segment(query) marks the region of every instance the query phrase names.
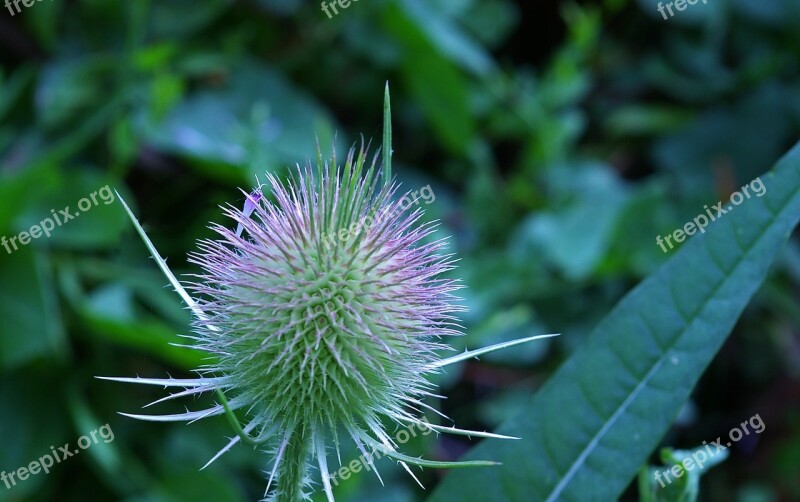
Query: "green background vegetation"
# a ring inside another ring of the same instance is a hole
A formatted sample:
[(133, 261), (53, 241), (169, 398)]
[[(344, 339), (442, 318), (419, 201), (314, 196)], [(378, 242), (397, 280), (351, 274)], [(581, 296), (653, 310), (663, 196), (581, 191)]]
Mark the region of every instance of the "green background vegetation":
[[(635, 477), (638, 466), (660, 463), (657, 445), (688, 449), (720, 436), (758, 412), (767, 430), (745, 438), (699, 484), (702, 500), (746, 502), (800, 500), (800, 247), (796, 234), (782, 245), (800, 215), (798, 152), (776, 173), (765, 199), (751, 199), (678, 250), (663, 254), (655, 242), (767, 170), (799, 139), (800, 113), (800, 2), (787, 0), (708, 0), (664, 21), (650, 0), (583, 3), (494, 0), (359, 0), (330, 21), (315, 1), (283, 0), (55, 0), (38, 2), (14, 16), (0, 9), (0, 234), (10, 237), (107, 184), (125, 197), (176, 274), (196, 272), (185, 260), (210, 221), (222, 221), (219, 203), (244, 204), (239, 188), (250, 189), (265, 171), (282, 175), (315, 155), (315, 134), (324, 149), (342, 151), (362, 138), (380, 145), (384, 83), (392, 86), (395, 173), (409, 191), (430, 183), (437, 197), (425, 217), (440, 220), (462, 262), (456, 274), (464, 279), (467, 336), (452, 342), (459, 351), (539, 333), (564, 334), (452, 368), (438, 381), (448, 399), (430, 401), (463, 428), (520, 432), (526, 438), (516, 443), (483, 442), (480, 458), (503, 459), (505, 466), (452, 473), (427, 469), (420, 474), (426, 493), (388, 459), (379, 463), (386, 488), (370, 473), (359, 473), (337, 487), (337, 500), (447, 500), (539, 500), (553, 485), (549, 469), (577, 458), (593, 416), (612, 417), (620, 390), (652, 373), (669, 392), (644, 396), (636, 405), (645, 418), (613, 426), (614, 452), (604, 444), (590, 455), (596, 471), (579, 474), (563, 500), (639, 500)], [(0, 247), (0, 470), (11, 471), (109, 422), (117, 440), (93, 447), (52, 471), (0, 492), (0, 500), (247, 501), (262, 496), (270, 455), (240, 445), (202, 473), (197, 470), (233, 435), (222, 416), (190, 425), (141, 423), (120, 416), (164, 395), (162, 390), (95, 381), (94, 376), (189, 376), (204, 355), (170, 345), (189, 332), (189, 313), (166, 284), (118, 203), (97, 207), (11, 255)], [(443, 460), (459, 459), (473, 444), (468, 439), (429, 435), (406, 443), (403, 453)], [(638, 316), (656, 320), (649, 333), (689, 359), (677, 369), (652, 363), (642, 328), (628, 322)], [(204, 400), (160, 406), (158, 413), (202, 408)], [(572, 395), (571, 383), (587, 392), (596, 410)], [(359, 456), (350, 444), (342, 452), (343, 463)], [(609, 315), (621, 299), (647, 276), (647, 280)], [(689, 329), (672, 324), (678, 311)]]

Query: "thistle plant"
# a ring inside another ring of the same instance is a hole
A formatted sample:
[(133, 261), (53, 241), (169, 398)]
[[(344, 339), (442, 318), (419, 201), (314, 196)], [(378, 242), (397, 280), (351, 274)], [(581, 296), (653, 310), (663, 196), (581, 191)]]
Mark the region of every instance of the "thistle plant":
[[(211, 354), (213, 363), (198, 369), (198, 379), (106, 378), (117, 381), (183, 389), (153, 403), (211, 392), (218, 401), (211, 408), (172, 415), (122, 415), (147, 421), (192, 421), (225, 414), (237, 435), (207, 463), (206, 467), (239, 442), (271, 449), (274, 455), (265, 493), (272, 501), (291, 502), (307, 499), (313, 462), (318, 469), (328, 500), (334, 500), (328, 474), (328, 456), (334, 452), (338, 459), (341, 439), (353, 440), (373, 471), (380, 477), (368, 449), (397, 460), (413, 478), (409, 464), (434, 467), (494, 466), (492, 461), (440, 462), (403, 455), (387, 432), (385, 422), (429, 427), (438, 432), (511, 440), (509, 436), (429, 424), (422, 415), (425, 408), (436, 412), (426, 401), (436, 389), (427, 377), (445, 366), (497, 349), (553, 335), (534, 336), (441, 359), (440, 354), (449, 348), (442, 340), (461, 334), (456, 314), (462, 310), (454, 294), (460, 283), (443, 275), (454, 268), (453, 256), (442, 253), (447, 241), (432, 239), (436, 223), (421, 223), (422, 209), (408, 210), (398, 201), (399, 187), (391, 175), (391, 122), (387, 88), (381, 165), (377, 154), (368, 162), (367, 148), (352, 149), (340, 167), (335, 154), (326, 162), (317, 148), (317, 166), (298, 167), (287, 183), (270, 174), (265, 185), (248, 194), (242, 210), (228, 204), (222, 211), (237, 226), (211, 225), (218, 237), (201, 241), (189, 259), (203, 271), (184, 286), (173, 275), (121, 197), (121, 202), (163, 272), (194, 314), (191, 348)], [(237, 415), (247, 417), (243, 427)], [(326, 239), (341, 234), (349, 237)]]

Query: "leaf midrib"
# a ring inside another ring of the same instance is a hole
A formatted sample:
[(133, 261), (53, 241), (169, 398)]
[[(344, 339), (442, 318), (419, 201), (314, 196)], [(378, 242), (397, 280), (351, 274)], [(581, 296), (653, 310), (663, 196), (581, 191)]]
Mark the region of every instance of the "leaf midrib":
[(648, 372), (642, 380), (633, 390), (618, 408), (615, 412), (592, 439), (587, 446), (581, 453), (547, 499), (546, 502), (552, 502), (561, 492), (577, 470), (583, 463), (608, 430), (614, 425), (619, 417), (647, 384), (660, 368), (666, 357), (660, 357), (659, 359)]

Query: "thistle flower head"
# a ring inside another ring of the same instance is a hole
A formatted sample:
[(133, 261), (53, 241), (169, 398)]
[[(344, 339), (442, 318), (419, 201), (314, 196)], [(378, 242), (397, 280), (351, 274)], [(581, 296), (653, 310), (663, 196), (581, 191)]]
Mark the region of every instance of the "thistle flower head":
[[(395, 184), (379, 179), (375, 159), (367, 169), (366, 150), (352, 150), (341, 168), (334, 159), (298, 170), (286, 184), (270, 174), (265, 189), (247, 195), (243, 211), (229, 205), (222, 210), (237, 225), (211, 225), (218, 237), (202, 241), (190, 260), (203, 269), (187, 287), (197, 295), (196, 301), (174, 277), (121, 197), (122, 204), (165, 275), (195, 314), (192, 348), (210, 353), (213, 363), (199, 370), (199, 379), (106, 378), (117, 381), (184, 388), (154, 403), (213, 391), (219, 403), (208, 409), (174, 415), (123, 415), (150, 421), (190, 421), (225, 413), (238, 434), (207, 465), (240, 442), (274, 446), (274, 460), (267, 487), (278, 483), (270, 497), (283, 502), (306, 499), (310, 459), (316, 458), (328, 500), (333, 500), (327, 466), (327, 454), (332, 445), (338, 453), (340, 431), (346, 431), (377, 475), (369, 449), (394, 458), (413, 476), (407, 464), (439, 467), (493, 465), (487, 461), (439, 462), (404, 456), (383, 428), (386, 420), (432, 428), (436, 431), (480, 437), (509, 438), (502, 435), (431, 425), (419, 417), (434, 387), (425, 376), (446, 365), (490, 351), (539, 338), (530, 337), (440, 360), (441, 338), (459, 334), (454, 314), (461, 310), (452, 294), (459, 284), (441, 275), (454, 267), (450, 256), (441, 254), (445, 241), (431, 239), (435, 224), (420, 224), (422, 209), (406, 210)], [(248, 419), (242, 428), (234, 412)], [(384, 141), (384, 168), (390, 142)]]
[(200, 296), (199, 306), (206, 318), (195, 321), (197, 347), (217, 356), (217, 362), (205, 371), (219, 376), (221, 385), (236, 395), (237, 402), (247, 406), (259, 428), (290, 436), (300, 428), (311, 434), (312, 442), (327, 440), (340, 425), (354, 436), (363, 428), (378, 427), (382, 415), (413, 420), (409, 410), (421, 408), (420, 398), (432, 387), (425, 377), (441, 346), (435, 340), (455, 333), (452, 314), (458, 310), (452, 298), (455, 282), (439, 277), (451, 267), (448, 257), (438, 255), (443, 241), (423, 242), (435, 228), (431, 225), (416, 225), (422, 211), (404, 211), (400, 202), (392, 199), (396, 187), (379, 185), (372, 166), (364, 175), (365, 151), (351, 152), (341, 171), (327, 163), (315, 172), (308, 166), (286, 185), (270, 175), (267, 184), (273, 200), (261, 199), (250, 216), (229, 205), (224, 213), (245, 230), (240, 236), (222, 224), (212, 226), (219, 238), (202, 241), (191, 259), (205, 271), (190, 288)]

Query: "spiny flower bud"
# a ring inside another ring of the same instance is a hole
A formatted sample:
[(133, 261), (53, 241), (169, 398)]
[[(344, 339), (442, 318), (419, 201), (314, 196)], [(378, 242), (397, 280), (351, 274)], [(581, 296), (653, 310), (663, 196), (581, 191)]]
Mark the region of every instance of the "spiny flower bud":
[[(504, 436), (431, 425), (419, 416), (434, 387), (425, 376), (448, 364), (538, 337), (531, 337), (445, 359), (437, 357), (441, 338), (459, 334), (454, 314), (461, 310), (452, 294), (459, 285), (441, 274), (453, 268), (451, 256), (439, 254), (446, 242), (431, 239), (435, 224), (420, 224), (422, 209), (409, 211), (397, 197), (397, 185), (379, 181), (375, 158), (366, 170), (366, 150), (351, 150), (344, 165), (319, 161), (317, 167), (300, 168), (286, 185), (270, 174), (265, 192), (248, 193), (244, 211), (229, 205), (222, 210), (237, 226), (211, 225), (218, 238), (202, 241), (190, 260), (204, 270), (189, 287), (199, 298), (194, 300), (174, 277), (128, 209), (129, 215), (168, 279), (194, 312), (194, 348), (210, 353), (215, 363), (199, 369), (200, 379), (109, 378), (118, 381), (178, 387), (186, 389), (155, 402), (214, 391), (219, 402), (209, 409), (175, 415), (124, 415), (150, 421), (181, 421), (226, 414), (238, 434), (208, 464), (239, 442), (273, 445), (276, 457), (267, 487), (277, 481), (272, 499), (291, 502), (307, 498), (309, 460), (316, 457), (326, 494), (333, 501), (327, 466), (327, 451), (331, 445), (338, 449), (337, 431), (346, 431), (375, 471), (368, 448), (397, 459), (413, 477), (407, 463), (437, 467), (489, 465), (493, 462), (434, 462), (402, 455), (384, 428), (382, 419), (431, 428), (437, 431), (481, 437), (508, 438)], [(242, 409), (249, 419), (242, 428), (233, 411)]]
[(207, 318), (195, 321), (198, 348), (218, 356), (218, 363), (206, 371), (223, 376), (225, 387), (234, 390), (240, 402), (249, 404), (261, 423), (290, 436), (298, 429), (308, 429), (312, 440), (330, 436), (340, 423), (352, 434), (365, 424), (378, 424), (380, 414), (413, 419), (406, 409), (421, 406), (420, 400), (432, 385), (424, 377), (441, 346), (435, 342), (439, 337), (454, 334), (452, 313), (458, 310), (451, 295), (456, 283), (438, 277), (451, 267), (448, 258), (436, 254), (445, 242), (422, 243), (433, 231), (433, 225), (415, 225), (422, 211), (404, 212), (392, 197), (394, 187), (380, 188), (372, 169), (363, 177), (364, 150), (355, 159), (352, 150), (340, 175), (327, 163), (316, 177), (309, 167), (286, 187), (272, 175), (267, 181), (275, 203), (260, 200), (251, 218), (231, 206), (224, 213), (245, 229), (241, 237), (222, 225), (212, 226), (221, 238), (200, 242), (201, 251), (190, 258), (206, 271), (191, 289), (200, 295), (199, 306)]

